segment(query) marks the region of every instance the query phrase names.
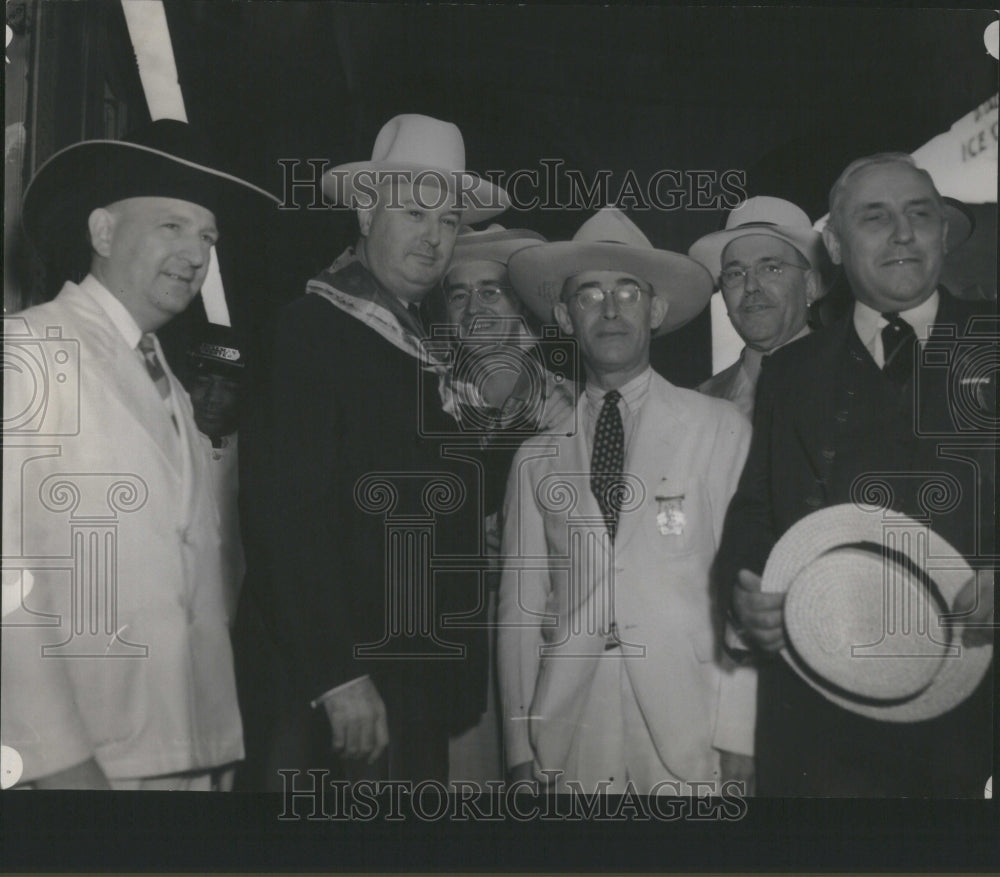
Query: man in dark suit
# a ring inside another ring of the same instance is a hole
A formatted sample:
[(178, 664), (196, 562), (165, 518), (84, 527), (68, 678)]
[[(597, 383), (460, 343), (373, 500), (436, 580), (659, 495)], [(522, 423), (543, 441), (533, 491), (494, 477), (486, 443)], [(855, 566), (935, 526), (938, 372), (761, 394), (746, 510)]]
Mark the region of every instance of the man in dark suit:
[(281, 788), (280, 769), (326, 768), (347, 779), (448, 780), (448, 734), (476, 722), (485, 704), (485, 630), (467, 624), (485, 605), (485, 584), (478, 569), (481, 512), (474, 460), (446, 454), (445, 444), (456, 423), (444, 410), (440, 390), (444, 367), (424, 349), (420, 303), (445, 274), (461, 221), (478, 221), (502, 212), (505, 194), (464, 170), (463, 138), (455, 126), (422, 116), (400, 116), (388, 123), (377, 138), (372, 161), (335, 168), (325, 174), (326, 192), (333, 202), (358, 209), (360, 238), (278, 315), (268, 385), (257, 391), (260, 404), (241, 440), (248, 575), (235, 632), (241, 700), (247, 731), (247, 770), (241, 783), (244, 788)]
[(989, 309), (952, 298), (937, 282), (949, 241), (953, 241), (963, 216), (943, 202), (929, 175), (904, 154), (892, 153), (860, 159), (846, 168), (830, 192), (830, 220), (823, 237), (834, 263), (842, 265), (856, 301), (840, 321), (776, 352), (765, 365), (758, 388), (753, 441), (740, 486), (729, 509), (718, 562), (723, 604), (731, 598), (733, 624), (760, 655), (756, 743), (759, 794), (826, 796), (981, 796), (992, 767), (991, 674), (968, 700), (943, 716), (917, 723), (890, 723), (864, 718), (828, 702), (774, 656), (785, 644), (781, 595), (760, 592), (760, 574), (776, 540), (799, 519), (820, 508), (844, 502), (877, 503), (925, 522), (960, 550), (980, 574), (967, 582), (954, 608), (965, 615), (969, 637), (992, 637), (994, 522), (995, 373), (974, 366), (995, 347), (995, 323), (984, 325)]

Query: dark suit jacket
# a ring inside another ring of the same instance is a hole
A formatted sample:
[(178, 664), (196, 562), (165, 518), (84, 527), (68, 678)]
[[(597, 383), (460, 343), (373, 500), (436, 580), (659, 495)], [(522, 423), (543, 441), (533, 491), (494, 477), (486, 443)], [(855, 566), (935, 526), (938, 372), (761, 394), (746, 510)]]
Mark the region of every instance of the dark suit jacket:
[[(990, 315), (989, 308), (956, 300), (943, 291), (931, 339), (922, 349), (913, 385), (899, 392), (885, 379), (855, 333), (852, 310), (834, 324), (779, 350), (766, 361), (757, 390), (753, 441), (741, 482), (729, 509), (717, 566), (721, 603), (728, 605), (739, 568), (760, 573), (775, 542), (799, 519), (819, 508), (852, 501), (886, 502), (894, 509), (925, 520), (968, 557), (972, 566), (989, 566), (994, 549), (994, 437), (983, 430), (995, 413), (995, 400), (976, 392), (961, 379), (990, 373), (970, 366), (970, 354), (995, 340), (995, 326), (969, 323), (972, 317)], [(902, 726), (862, 719), (827, 703), (778, 660), (760, 667), (757, 746), (762, 792), (774, 794), (894, 794), (904, 787), (893, 785), (924, 744), (931, 745), (937, 731), (928, 730), (919, 741), (906, 736), (938, 721)], [(871, 758), (888, 766), (895, 754), (903, 760), (868, 783), (858, 748), (882, 735)], [(984, 720), (986, 726), (963, 731), (963, 746), (989, 746), (988, 705), (962, 725)], [(830, 743), (836, 727), (843, 733), (844, 753), (856, 770), (837, 764)], [(967, 766), (980, 795), (988, 771), (980, 777), (981, 761)]]
[[(422, 369), (417, 360), (319, 295), (306, 294), (279, 313), (269, 375), (241, 433), (241, 496), (248, 570), (236, 631), (241, 698), (247, 732), (248, 760), (257, 745), (265, 746), (277, 713), (305, 710), (310, 700), (342, 683), (368, 673), (386, 702), (391, 728), (405, 719), (410, 734), (415, 723), (446, 729), (460, 729), (477, 719), (485, 704), (485, 628), (454, 627), (457, 614), (476, 614), (485, 608), (485, 583), (479, 571), (481, 507), (475, 463), (445, 451), (454, 423), (441, 409), (437, 375)], [(317, 731), (316, 746), (329, 756), (329, 728)]]

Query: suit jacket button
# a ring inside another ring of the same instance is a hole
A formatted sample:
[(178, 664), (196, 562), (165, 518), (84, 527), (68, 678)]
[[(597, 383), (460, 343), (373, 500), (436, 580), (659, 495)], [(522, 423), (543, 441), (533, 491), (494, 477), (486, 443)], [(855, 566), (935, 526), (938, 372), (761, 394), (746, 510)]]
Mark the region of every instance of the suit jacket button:
[(835, 418), (838, 422), (843, 423), (847, 421), (848, 415), (848, 411), (845, 409), (841, 409), (836, 412)]
[(824, 448), (821, 453), (824, 459), (828, 461), (833, 460), (835, 456), (835, 451), (830, 448)]
[(818, 509), (822, 506), (822, 501), (820, 497), (814, 496), (810, 496), (805, 499), (805, 504), (814, 510)]

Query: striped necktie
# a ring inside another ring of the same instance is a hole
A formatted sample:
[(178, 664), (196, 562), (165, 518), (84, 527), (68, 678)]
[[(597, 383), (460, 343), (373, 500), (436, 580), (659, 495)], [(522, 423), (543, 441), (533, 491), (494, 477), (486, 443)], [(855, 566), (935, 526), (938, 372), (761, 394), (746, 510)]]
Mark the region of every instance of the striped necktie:
[(148, 373), (156, 386), (162, 399), (168, 400), (171, 394), (170, 383), (157, 354), (155, 344), (154, 337), (150, 332), (142, 336), (138, 344), (138, 348), (141, 354)]

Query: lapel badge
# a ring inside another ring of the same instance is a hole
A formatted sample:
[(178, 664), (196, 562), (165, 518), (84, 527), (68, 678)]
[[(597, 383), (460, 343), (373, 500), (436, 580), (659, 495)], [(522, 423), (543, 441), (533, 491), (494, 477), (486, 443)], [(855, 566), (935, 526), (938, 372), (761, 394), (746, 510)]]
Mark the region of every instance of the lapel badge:
[(683, 508), (685, 494), (669, 483), (668, 479), (662, 478), (658, 486), (655, 497), (658, 509), (656, 518), (659, 531), (663, 536), (679, 536), (684, 533), (686, 518)]

